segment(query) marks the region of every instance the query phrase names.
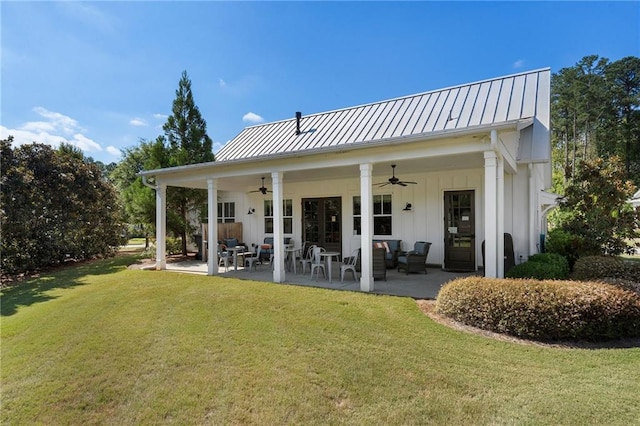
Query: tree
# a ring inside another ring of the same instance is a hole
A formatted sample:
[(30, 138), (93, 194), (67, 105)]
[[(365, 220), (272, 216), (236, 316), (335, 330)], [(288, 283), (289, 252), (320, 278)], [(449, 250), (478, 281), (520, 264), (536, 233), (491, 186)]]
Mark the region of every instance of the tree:
[(2, 270), (6, 273), (21, 273), (60, 263), (68, 259), (89, 259), (96, 256), (111, 256), (123, 242), (123, 216), (114, 187), (103, 178), (97, 165), (86, 160), (81, 151), (69, 145), (62, 145), (57, 151), (48, 145), (34, 143), (12, 148), (13, 137), (0, 141), (2, 178), (0, 198), (2, 227)]
[(580, 255), (608, 254), (613, 255), (623, 253), (628, 247), (626, 241), (638, 237), (638, 215), (626, 201), (632, 197), (635, 190), (633, 183), (625, 178), (624, 164), (619, 157), (614, 156), (607, 160), (598, 159), (582, 161), (571, 184), (566, 188), (566, 194), (560, 206), (559, 219), (559, 228), (572, 234), (581, 237), (582, 246)]
[(597, 144), (597, 135), (603, 119), (610, 110), (611, 98), (607, 92), (604, 77), (604, 72), (608, 63), (607, 59), (592, 55), (585, 57), (573, 67), (560, 69), (559, 73), (552, 75), (552, 101), (551, 106), (552, 114), (553, 144), (556, 151), (563, 152), (562, 156), (556, 154), (556, 158), (564, 158), (562, 165), (559, 170), (564, 174), (564, 185), (575, 172), (576, 166), (581, 159), (585, 160), (595, 156)]
[[(172, 112), (163, 127), (165, 134), (152, 142), (141, 140), (138, 146), (124, 150), (123, 159), (111, 175), (119, 188), (126, 206), (129, 222), (143, 227), (148, 236), (155, 227), (155, 193), (143, 184), (141, 179), (137, 174), (141, 171), (213, 161), (212, 142), (206, 131), (206, 123), (195, 104), (191, 88), (191, 83), (185, 70), (182, 74), (172, 108)], [(207, 196), (204, 190), (168, 187), (167, 192), (167, 228), (170, 234), (181, 238), (183, 255), (187, 255), (187, 237), (190, 233), (189, 212), (199, 211)]]
[[(628, 177), (635, 178), (636, 183), (640, 184), (640, 57), (626, 57), (609, 65), (604, 72), (610, 95), (611, 94), (613, 110), (612, 119), (609, 126), (605, 129), (613, 138), (617, 138), (620, 142), (616, 153), (624, 158), (626, 172)], [(607, 144), (602, 151), (611, 146), (616, 144)]]
[[(202, 117), (198, 108), (195, 104), (191, 88), (191, 83), (186, 71), (183, 71), (172, 107), (172, 114), (168, 118), (163, 128), (168, 144), (168, 166), (179, 166), (214, 161), (214, 156), (212, 150), (212, 141), (206, 131), (206, 122)], [(190, 211), (195, 210), (206, 201), (206, 192), (202, 190), (182, 188), (167, 188), (167, 204), (172, 207), (168, 211), (177, 213), (178, 217), (172, 218), (168, 217), (168, 221), (177, 220), (177, 234), (182, 238), (182, 254), (187, 255), (187, 236), (191, 232), (188, 215)]]
[[(149, 238), (155, 230), (155, 194), (152, 189), (144, 185), (138, 173), (143, 170), (161, 167), (161, 162), (157, 157), (157, 151), (164, 152), (164, 143), (162, 138), (158, 138), (155, 142), (141, 140), (138, 146), (123, 149), (123, 157), (111, 174), (111, 178), (119, 190), (120, 196), (125, 209), (128, 224), (140, 230), (145, 238), (145, 248), (149, 248)], [(159, 144), (160, 148), (154, 147)]]
[(554, 163), (554, 182), (562, 187), (553, 189), (558, 192), (562, 192), (562, 188), (570, 183), (580, 161), (594, 158), (598, 156), (605, 157), (616, 155), (624, 160), (626, 176), (640, 185), (640, 58), (630, 56), (614, 62), (594, 55), (585, 57), (574, 66), (562, 69), (552, 76), (551, 120)]

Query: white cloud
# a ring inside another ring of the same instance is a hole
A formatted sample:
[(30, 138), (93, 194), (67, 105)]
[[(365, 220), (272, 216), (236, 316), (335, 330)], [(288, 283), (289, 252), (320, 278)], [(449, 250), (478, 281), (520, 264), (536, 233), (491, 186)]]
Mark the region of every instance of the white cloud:
[(33, 111), (48, 121), (44, 122), (40, 121), (34, 122), (26, 122), (21, 128), (25, 130), (35, 130), (56, 131), (60, 131), (66, 134), (72, 134), (78, 131), (84, 132), (85, 130), (80, 127), (77, 121), (67, 116), (57, 112), (50, 111), (45, 108), (39, 106), (33, 108)]
[(512, 65), (514, 69), (518, 69), (523, 67), (525, 62), (523, 59), (520, 59), (516, 61)]
[(102, 152), (103, 149), (100, 144), (85, 135), (86, 130), (82, 128), (76, 120), (61, 113), (50, 111), (42, 107), (36, 107), (32, 110), (47, 120), (27, 122), (20, 126), (14, 129), (0, 126), (0, 138), (7, 139), (9, 135), (14, 136), (14, 145), (18, 146), (35, 142), (50, 145), (57, 148), (63, 142), (75, 146), (88, 153)]
[(213, 141), (212, 146), (212, 150), (215, 154), (216, 153), (226, 144), (226, 142), (224, 143), (218, 141)]
[(254, 124), (261, 123), (265, 121), (263, 117), (252, 112), (247, 112), (242, 118), (243, 122), (247, 122), (254, 123)]
[(147, 126), (147, 125), (146, 121), (140, 118), (132, 118), (129, 123), (134, 126)]
[(83, 135), (78, 133), (73, 136), (73, 139), (69, 140), (69, 144), (70, 143), (86, 152), (98, 152), (103, 150), (101, 146), (97, 143), (91, 139)]
[(164, 120), (168, 118), (168, 115), (159, 113), (152, 114), (155, 119)]
[(219, 78), (219, 86), (222, 87), (226, 87), (227, 85), (227, 83), (221, 78)]
[(108, 146), (107, 148), (106, 146), (106, 151), (110, 154), (114, 155), (115, 156), (119, 156), (122, 154), (120, 150), (117, 148), (113, 146)]

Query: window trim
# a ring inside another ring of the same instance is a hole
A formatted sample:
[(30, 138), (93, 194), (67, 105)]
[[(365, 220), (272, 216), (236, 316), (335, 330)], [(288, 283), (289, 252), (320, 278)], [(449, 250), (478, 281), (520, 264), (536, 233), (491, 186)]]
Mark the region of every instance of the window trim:
[[(290, 199), (283, 199), (283, 234), (289, 235), (293, 234), (293, 199), (289, 198)], [(263, 204), (264, 220), (264, 230), (265, 234), (273, 234), (273, 199), (265, 199)], [(268, 212), (267, 202), (271, 206), (270, 208), (271, 212)], [(270, 226), (267, 224), (270, 220)], [(291, 213), (288, 216), (287, 213)], [(269, 232), (269, 226), (271, 229)]]

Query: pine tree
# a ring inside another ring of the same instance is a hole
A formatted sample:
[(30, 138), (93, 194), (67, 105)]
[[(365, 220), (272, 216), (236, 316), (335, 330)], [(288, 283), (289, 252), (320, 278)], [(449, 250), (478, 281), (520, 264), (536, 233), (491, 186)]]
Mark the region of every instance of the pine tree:
[[(191, 87), (191, 82), (186, 71), (183, 71), (172, 107), (172, 114), (168, 118), (163, 128), (168, 143), (169, 159), (169, 166), (179, 166), (214, 161), (211, 138), (207, 135), (206, 122), (202, 117), (198, 108), (195, 104)], [(191, 232), (188, 215), (191, 210), (196, 209), (206, 201), (207, 194), (203, 190), (180, 188), (169, 188), (167, 192), (168, 207), (177, 214), (176, 218), (179, 235), (182, 241), (182, 254), (187, 255), (187, 236)]]

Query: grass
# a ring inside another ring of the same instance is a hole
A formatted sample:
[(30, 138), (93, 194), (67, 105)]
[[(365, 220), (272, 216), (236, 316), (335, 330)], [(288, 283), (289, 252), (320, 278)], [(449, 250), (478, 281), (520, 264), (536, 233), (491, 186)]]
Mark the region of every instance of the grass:
[(124, 267), (135, 257), (128, 255), (52, 272), (4, 291), (2, 295), (2, 369), (2, 424), (285, 424), (633, 424), (640, 418), (640, 348), (614, 349), (563, 349), (503, 342), (453, 330), (428, 319), (411, 299), (164, 272), (128, 270)]

